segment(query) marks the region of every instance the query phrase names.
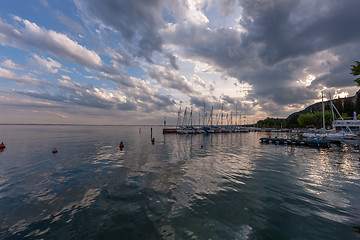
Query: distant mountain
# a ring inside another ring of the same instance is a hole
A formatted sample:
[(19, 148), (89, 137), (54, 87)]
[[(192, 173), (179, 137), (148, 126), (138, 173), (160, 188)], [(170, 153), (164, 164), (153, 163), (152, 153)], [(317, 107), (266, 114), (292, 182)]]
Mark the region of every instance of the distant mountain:
[[(290, 121), (295, 118), (297, 119), (298, 116), (302, 114), (315, 112), (318, 111), (322, 111), (322, 103), (320, 102), (313, 104), (298, 112), (293, 113), (288, 116), (286, 120), (289, 121)], [(336, 105), (340, 103), (343, 107), (345, 101), (349, 101), (353, 103), (355, 106), (357, 97), (360, 93), (360, 89), (354, 96), (350, 97), (342, 98), (333, 100), (334, 105)], [(326, 109), (330, 108), (330, 101), (328, 100), (329, 101), (324, 101), (325, 107)]]

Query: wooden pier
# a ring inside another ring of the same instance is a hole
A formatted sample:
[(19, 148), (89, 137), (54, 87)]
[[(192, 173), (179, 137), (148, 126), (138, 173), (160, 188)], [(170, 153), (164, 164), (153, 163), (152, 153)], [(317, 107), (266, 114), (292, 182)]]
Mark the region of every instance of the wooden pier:
[(163, 132), (164, 134), (167, 133), (177, 133), (177, 128), (163, 128)]
[(315, 147), (330, 147), (330, 141), (322, 140), (297, 140), (293, 139), (275, 138), (260, 138), (260, 140), (263, 144), (264, 143), (285, 144), (290, 145), (306, 146)]

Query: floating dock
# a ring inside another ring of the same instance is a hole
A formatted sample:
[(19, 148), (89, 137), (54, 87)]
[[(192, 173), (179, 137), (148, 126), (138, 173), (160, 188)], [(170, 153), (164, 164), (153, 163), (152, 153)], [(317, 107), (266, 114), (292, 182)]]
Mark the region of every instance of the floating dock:
[(163, 128), (163, 133), (177, 133), (177, 128)]
[(293, 139), (275, 138), (260, 138), (260, 140), (263, 144), (264, 143), (285, 144), (290, 145), (306, 146), (317, 147), (330, 147), (330, 141), (320, 140), (297, 140)]

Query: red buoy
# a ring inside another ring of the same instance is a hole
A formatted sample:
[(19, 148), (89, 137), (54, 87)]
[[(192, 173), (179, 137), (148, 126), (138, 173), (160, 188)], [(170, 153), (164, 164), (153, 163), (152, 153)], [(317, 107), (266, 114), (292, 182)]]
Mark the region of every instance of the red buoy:
[(122, 150), (124, 147), (124, 143), (121, 141), (119, 145), (120, 150)]
[(156, 143), (155, 142), (155, 139), (153, 137), (151, 140), (152, 144)]
[(0, 148), (5, 148), (6, 147), (4, 143), (2, 142), (1, 141)]
[(58, 150), (55, 148), (53, 148), (52, 151), (52, 153), (58, 153)]

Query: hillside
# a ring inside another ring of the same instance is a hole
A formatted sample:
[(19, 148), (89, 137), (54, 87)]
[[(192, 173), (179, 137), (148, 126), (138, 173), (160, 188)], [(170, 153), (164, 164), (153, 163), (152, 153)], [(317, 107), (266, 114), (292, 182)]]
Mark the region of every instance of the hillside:
[[(344, 113), (345, 112), (350, 116), (352, 116), (352, 113), (355, 109), (359, 114), (359, 107), (357, 103), (357, 98), (360, 93), (360, 89), (355, 95), (351, 97), (341, 98), (333, 100), (333, 102), (336, 107), (339, 111), (340, 113)], [(322, 104), (323, 103), (320, 102), (313, 104), (298, 112), (293, 113), (288, 116), (286, 120), (286, 122), (290, 123), (297, 124), (297, 119), (299, 115), (307, 113), (311, 113), (319, 111), (322, 111)], [(330, 101), (325, 101), (325, 107), (326, 109), (330, 109)]]

